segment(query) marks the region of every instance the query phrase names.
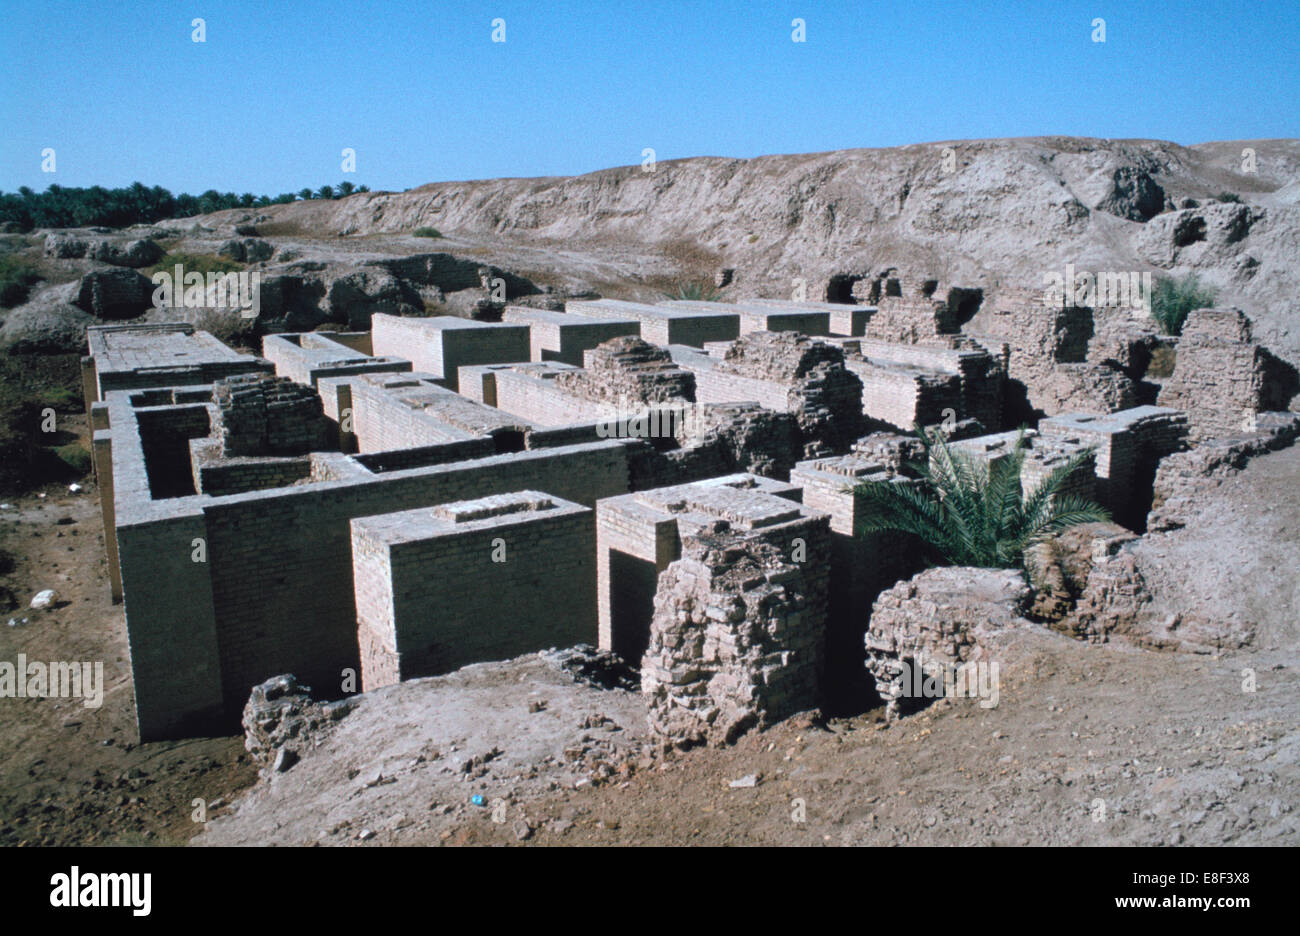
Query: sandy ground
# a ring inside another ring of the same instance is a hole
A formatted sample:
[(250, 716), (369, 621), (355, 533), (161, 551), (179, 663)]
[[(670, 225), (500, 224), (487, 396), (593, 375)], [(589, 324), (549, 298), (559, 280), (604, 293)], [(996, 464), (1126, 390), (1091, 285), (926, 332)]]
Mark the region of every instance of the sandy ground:
[[(0, 845), (47, 845), (183, 843), (201, 827), (192, 820), (195, 799), (204, 799), (209, 816), (221, 809), (210, 804), (228, 799), (251, 783), (256, 773), (243, 751), (242, 738), (197, 739), (174, 743), (138, 745), (123, 610), (111, 603), (97, 490), (89, 479), (75, 495), (60, 483), (19, 498), (0, 498), (13, 507), (0, 510), (0, 547), (14, 556), (14, 568), (0, 579), (17, 597), (20, 607), (0, 616), (0, 660), (15, 663), (20, 652), (29, 660), (103, 662), (104, 694), (102, 706), (88, 709), (80, 699), (0, 698)], [(61, 597), (57, 607), (39, 612), (27, 608), (31, 598), (43, 588), (55, 588)]]
[[(1215, 569), (1247, 553), (1252, 563), (1236, 581), (1244, 596), (1262, 589), (1273, 595), (1271, 605), (1245, 597), (1235, 606), (1260, 614), (1257, 646), (1212, 657), (1080, 644), (1041, 628), (1023, 634), (1007, 648), (998, 706), (986, 709), (974, 700), (947, 700), (891, 726), (875, 711), (820, 726), (804, 717), (745, 738), (733, 748), (660, 756), (633, 743), (607, 754), (602, 747), (610, 734), (634, 743), (640, 729), (636, 696), (567, 685), (537, 659), (476, 667), (445, 679), (407, 684), (370, 699), (291, 771), (259, 786), (238, 811), (210, 825), (209, 843), (478, 844), (1177, 845), (1300, 843), (1300, 676), (1293, 572), (1300, 567), (1300, 501), (1294, 495), (1300, 448), (1259, 459), (1208, 497), (1196, 523), (1153, 544), (1200, 602)], [(393, 787), (366, 782), (380, 766), (378, 751), (399, 755)], [(464, 761), (491, 749), (497, 752), (469, 781), (457, 779)], [(566, 754), (587, 747), (597, 769), (575, 776)], [(551, 715), (528, 714), (528, 701), (543, 695), (554, 700)], [(612, 715), (612, 727), (589, 731), (591, 711)], [(445, 752), (455, 745), (451, 759), (412, 756), (417, 749)]]
[[(0, 510), (0, 546), (16, 558), (0, 581), (23, 605), (0, 618), (0, 660), (102, 660), (107, 684), (102, 708), (86, 709), (79, 700), (0, 699), (0, 844), (182, 843), (206, 827), (195, 820), (197, 798), (206, 804), (207, 831), (197, 841), (212, 844), (1300, 844), (1300, 647), (1295, 569), (1300, 568), (1300, 448), (1261, 457), (1208, 496), (1196, 522), (1150, 546), (1203, 605), (1205, 596), (1242, 611), (1260, 626), (1255, 646), (1215, 657), (1083, 645), (1042, 629), (1024, 634), (1007, 654), (997, 708), (983, 709), (973, 700), (947, 700), (889, 727), (875, 711), (822, 726), (802, 717), (744, 739), (733, 748), (663, 755), (645, 747), (639, 696), (578, 683), (537, 656), (419, 681), (366, 698), (289, 771), (253, 786), (256, 771), (237, 736), (136, 745), (123, 612), (109, 601), (96, 489), (70, 494), (65, 484), (10, 501)], [(55, 587), (62, 600), (43, 612), (25, 610), (32, 594)]]

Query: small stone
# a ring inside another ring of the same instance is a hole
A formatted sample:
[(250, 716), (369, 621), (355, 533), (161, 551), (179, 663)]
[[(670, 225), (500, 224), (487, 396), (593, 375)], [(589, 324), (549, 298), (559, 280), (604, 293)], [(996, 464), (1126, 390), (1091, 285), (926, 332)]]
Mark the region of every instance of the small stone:
[(512, 827), (516, 840), (523, 841), (531, 837), (533, 831), (529, 823), (521, 819), (514, 822)]
[(39, 610), (51, 608), (55, 604), (58, 599), (56, 591), (52, 589), (46, 589), (37, 593), (31, 600), (30, 608)]
[(281, 748), (277, 753), (273, 765), (274, 772), (282, 773), (288, 770), (298, 762), (299, 757), (295, 751), (287, 748)]
[(363, 829), (358, 834), (357, 838), (362, 841), (366, 841), (372, 839), (376, 834), (370, 829)]
[(728, 785), (732, 789), (737, 789), (752, 788), (757, 786), (759, 782), (759, 775), (755, 774), (749, 774), (737, 780), (730, 781)]

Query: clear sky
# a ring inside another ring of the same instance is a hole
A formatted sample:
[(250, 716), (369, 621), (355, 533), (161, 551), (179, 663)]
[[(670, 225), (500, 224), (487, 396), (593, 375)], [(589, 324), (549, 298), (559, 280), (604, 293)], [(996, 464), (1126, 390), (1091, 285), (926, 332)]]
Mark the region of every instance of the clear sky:
[[(1016, 0), (985, 2), (754, 0), (591, 2), (292, 2), (288, 0), (89, 3), (0, 0), (0, 188), (146, 184), (195, 193), (208, 189), (273, 194), (348, 180), (377, 189), (400, 189), (438, 180), (572, 174), (639, 162), (648, 146), (660, 160), (699, 155), (748, 156), (971, 138), (1057, 134), (1168, 139), (1178, 142), (1300, 136), (1300, 4), (1295, 0), (1243, 0), (1239, 2)], [(42, 149), (55, 149), (56, 173), (41, 172)], [(356, 172), (340, 171), (345, 146), (356, 151)], [(192, 42), (193, 18), (206, 22), (206, 43)], [(1091, 41), (1096, 17), (1105, 19), (1106, 42)], [(806, 42), (792, 42), (795, 18), (805, 20)], [(491, 41), (496, 18), (505, 20), (505, 43)]]

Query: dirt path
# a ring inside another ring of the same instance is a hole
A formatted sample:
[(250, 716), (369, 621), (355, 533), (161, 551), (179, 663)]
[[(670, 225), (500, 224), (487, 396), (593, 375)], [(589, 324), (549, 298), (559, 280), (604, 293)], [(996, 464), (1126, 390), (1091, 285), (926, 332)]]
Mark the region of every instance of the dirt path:
[[(19, 608), (0, 616), (0, 660), (15, 663), (20, 652), (30, 661), (102, 661), (105, 693), (100, 708), (87, 708), (81, 699), (0, 698), (0, 845), (64, 845), (159, 842), (182, 843), (201, 827), (192, 821), (193, 800), (227, 801), (255, 779), (238, 737), (137, 745), (124, 613), (110, 602), (97, 488), (88, 480), (76, 495), (59, 483), (20, 498), (4, 498), (12, 507), (0, 511), (0, 547), (13, 556), (15, 566), (0, 579), (19, 601)], [(35, 612), (27, 607), (32, 597), (43, 588), (56, 588), (61, 599), (55, 608)]]

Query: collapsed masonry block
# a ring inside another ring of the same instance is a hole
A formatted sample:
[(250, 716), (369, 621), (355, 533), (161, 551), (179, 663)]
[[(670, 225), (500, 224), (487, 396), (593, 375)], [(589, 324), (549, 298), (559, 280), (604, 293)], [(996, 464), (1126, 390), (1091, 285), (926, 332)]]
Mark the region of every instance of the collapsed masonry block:
[(938, 567), (923, 572), (881, 594), (874, 604), (865, 641), (866, 667), (884, 704), (887, 716), (893, 719), (923, 706), (932, 695), (920, 684), (922, 674), (950, 673), (962, 665), (981, 662), (997, 663), (997, 643), (1007, 632), (1035, 626), (1023, 617), (1031, 591), (1021, 571), (960, 567)]
[(612, 338), (640, 335), (640, 323), (634, 319), (599, 320), (551, 310), (509, 305), (502, 314), (504, 323), (526, 325), (530, 328), (531, 360), (535, 362), (557, 361), (575, 366), (582, 366), (584, 352)]
[[(961, 401), (957, 409), (957, 417), (975, 419), (987, 431), (996, 431), (1003, 426), (1002, 410), (1006, 367), (1005, 361), (969, 338), (948, 336), (911, 344), (899, 344), (866, 338), (843, 343), (846, 351), (846, 362), (851, 368), (855, 355), (877, 364), (892, 362), (939, 373), (959, 376)], [(910, 423), (900, 427), (909, 430), (913, 427)]]
[(647, 649), (642, 659), (641, 678), (650, 729), (662, 743), (685, 747), (701, 743), (727, 744), (749, 729), (766, 727), (792, 715), (821, 706), (824, 663), (824, 628), (828, 586), (826, 517), (801, 529), (807, 538), (805, 553), (792, 559), (789, 548), (718, 519), (682, 537), (682, 555), (659, 576)]
[(804, 437), (806, 458), (846, 451), (862, 425), (862, 382), (845, 368), (843, 349), (835, 344), (789, 332), (771, 333), (756, 332), (744, 336), (730, 345), (721, 359), (682, 347), (669, 348), (675, 362), (695, 372), (697, 401), (706, 403), (755, 402), (779, 412), (794, 414)]
[(1148, 530), (1167, 531), (1184, 526), (1187, 514), (1194, 510), (1206, 491), (1242, 469), (1253, 457), (1289, 446), (1300, 436), (1300, 414), (1288, 412), (1266, 412), (1254, 417), (1255, 431), (1231, 438), (1205, 440), (1187, 451), (1179, 451), (1159, 461), (1152, 486), (1152, 509), (1148, 518)]
[(530, 361), (530, 333), (528, 325), (476, 321), (450, 316), (414, 318), (375, 314), (372, 319), (372, 350), (375, 355), (397, 357), (411, 361), (415, 369), (435, 375), (452, 390), (458, 389), (458, 369), (465, 365), (522, 362)]
[(871, 423), (881, 423), (897, 429), (908, 430), (915, 426), (928, 426), (942, 423), (948, 416), (955, 420), (964, 410), (960, 377), (923, 369), (907, 364), (874, 360), (849, 355), (844, 366), (862, 382), (862, 411)]
[(222, 379), (214, 385), (213, 396), (219, 415), (219, 435), (224, 456), (298, 455), (323, 447), (326, 429), (320, 397), (310, 388), (286, 378), (244, 375)]
[(566, 313), (605, 320), (619, 320), (634, 319), (640, 323), (640, 337), (653, 344), (662, 345), (678, 344), (699, 347), (710, 341), (734, 340), (739, 334), (739, 315), (723, 311), (700, 311), (616, 300), (601, 299), (597, 300), (574, 300), (566, 303)]
[(734, 529), (768, 541), (792, 554), (801, 539), (806, 545), (829, 520), (824, 514), (801, 507), (798, 489), (781, 482), (752, 475), (732, 475), (680, 485), (660, 488), (598, 501), (596, 511), (597, 541), (597, 594), (600, 649), (611, 650), (630, 661), (639, 661), (647, 646), (658, 575), (680, 556), (682, 536), (716, 520), (727, 520)]
[(591, 509), (549, 495), (529, 490), (356, 519), (351, 522), (354, 584), (363, 691), (408, 679), (445, 673), (471, 663), (507, 659), (526, 652), (590, 641), (595, 633), (594, 534)]
[(584, 353), (584, 370), (566, 373), (557, 378), (560, 385), (571, 392), (592, 400), (643, 403), (671, 401), (691, 401), (695, 399), (695, 379), (692, 373), (674, 363), (669, 352), (637, 337), (620, 337), (605, 342)]

